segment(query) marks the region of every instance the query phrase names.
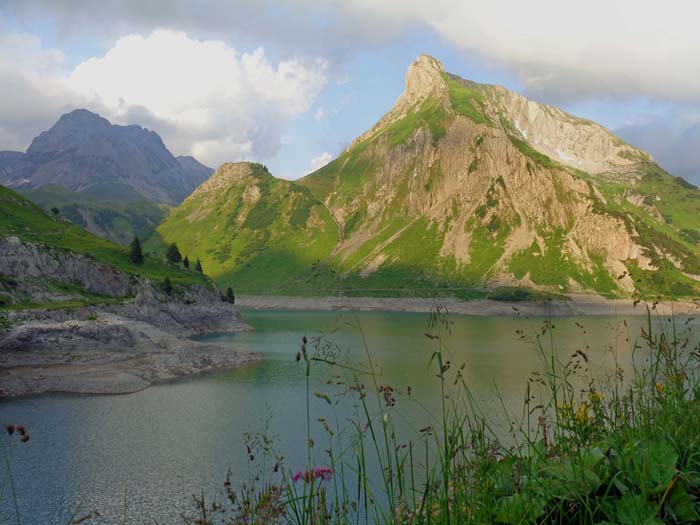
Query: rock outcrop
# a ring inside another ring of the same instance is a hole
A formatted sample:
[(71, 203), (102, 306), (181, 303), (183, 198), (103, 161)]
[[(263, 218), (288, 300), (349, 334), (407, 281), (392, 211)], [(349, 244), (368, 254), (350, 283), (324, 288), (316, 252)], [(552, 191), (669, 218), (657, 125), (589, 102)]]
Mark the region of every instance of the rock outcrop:
[(80, 254), (10, 237), (0, 237), (0, 299), (29, 303), (71, 300), (95, 304), (79, 307), (22, 310), (12, 309), (0, 314), (0, 396), (35, 394), (50, 391), (93, 393), (122, 393), (140, 390), (156, 382), (203, 371), (242, 365), (255, 360), (254, 356), (212, 344), (204, 344), (189, 340), (190, 336), (210, 332), (230, 332), (250, 329), (234, 306), (222, 301), (219, 290), (196, 284), (179, 286), (170, 296), (146, 278), (130, 275)]

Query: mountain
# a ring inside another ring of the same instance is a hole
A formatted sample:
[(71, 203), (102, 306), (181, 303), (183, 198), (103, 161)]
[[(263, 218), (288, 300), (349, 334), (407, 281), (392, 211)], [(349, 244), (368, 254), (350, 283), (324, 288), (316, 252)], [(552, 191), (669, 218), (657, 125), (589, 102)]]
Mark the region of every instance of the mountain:
[[(60, 216), (102, 238), (124, 245), (129, 244), (135, 236), (144, 239), (148, 238), (166, 215), (166, 207), (144, 198), (140, 198), (135, 192), (128, 192), (130, 187), (114, 184), (113, 196), (129, 197), (115, 200), (101, 200), (91, 195), (90, 189), (83, 192), (74, 192), (55, 184), (46, 184), (38, 188), (18, 188), (18, 192), (40, 206), (46, 211), (58, 210)], [(109, 188), (107, 184), (102, 188)]]
[(167, 276), (174, 285), (185, 287), (196, 285), (209, 289), (213, 288), (210, 280), (202, 274), (165, 263), (161, 258), (147, 256), (142, 264), (131, 263), (128, 248), (100, 238), (62, 218), (50, 215), (21, 195), (0, 185), (0, 306), (21, 306), (39, 302), (61, 304), (104, 302), (116, 297), (126, 299), (143, 280), (159, 283)]
[(306, 288), (309, 270), (317, 259), (326, 258), (337, 242), (337, 227), (325, 205), (316, 199), (308, 189), (293, 182), (274, 178), (263, 165), (251, 163), (229, 163), (223, 165), (179, 206), (171, 210), (167, 218), (158, 228), (158, 236), (145, 246), (149, 251), (164, 247), (163, 239), (177, 242), (181, 252), (192, 260), (200, 257), (208, 275), (216, 275), (224, 282), (245, 282), (256, 288), (292, 286), (296, 288)]
[(64, 115), (48, 130), (35, 137), (25, 154), (17, 152), (0, 152), (0, 183), (13, 188), (25, 187), (37, 188), (47, 184), (55, 184), (76, 192), (88, 192), (94, 197), (104, 200), (137, 200), (148, 199), (158, 203), (177, 204), (214, 171), (190, 157), (174, 157), (165, 146), (158, 134), (136, 125), (123, 126), (115, 125), (96, 114), (84, 109), (78, 109)]
[(436, 288), (462, 289), (461, 293), (513, 287), (550, 293), (589, 292), (607, 296), (658, 295), (684, 298), (698, 293), (700, 274), (700, 191), (682, 179), (673, 177), (657, 166), (649, 154), (627, 144), (597, 123), (572, 116), (554, 107), (536, 103), (502, 87), (473, 83), (448, 73), (436, 59), (423, 55), (408, 68), (405, 89), (391, 110), (328, 165), (296, 182), (276, 180), (260, 167), (245, 164), (225, 165), (170, 214), (157, 231), (166, 242), (176, 241), (192, 257), (200, 257), (212, 276), (245, 292), (303, 293), (318, 290), (319, 275), (348, 291), (393, 294), (409, 289), (412, 293), (433, 293)]

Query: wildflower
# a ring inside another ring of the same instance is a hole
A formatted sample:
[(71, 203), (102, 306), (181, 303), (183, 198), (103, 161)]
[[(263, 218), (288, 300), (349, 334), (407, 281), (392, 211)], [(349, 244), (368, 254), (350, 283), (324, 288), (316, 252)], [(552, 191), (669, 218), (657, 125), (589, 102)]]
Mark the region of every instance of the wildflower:
[(663, 396), (664, 391), (664, 387), (662, 383), (658, 382), (654, 384), (656, 385), (655, 386), (657, 393), (660, 397)]
[(588, 407), (588, 403), (582, 403), (578, 408), (574, 414), (574, 418), (577, 422), (581, 423), (585, 423), (589, 420)]
[(317, 479), (324, 481), (329, 481), (332, 479), (333, 471), (330, 467), (315, 467), (311, 470), (305, 471), (300, 470), (295, 473), (292, 477), (294, 483), (299, 482), (297, 481), (302, 480), (306, 483), (309, 483)]
[(25, 443), (29, 441), (30, 439), (30, 435), (25, 433), (21, 438), (20, 441), (23, 443)]
[(8, 434), (8, 435), (12, 435), (14, 433), (15, 429), (14, 425), (8, 425), (6, 426), (6, 430)]
[(26, 430), (24, 426), (22, 425), (18, 425), (16, 428), (17, 432), (22, 436), (23, 436), (26, 434)]
[(589, 394), (589, 399), (592, 403), (596, 403), (601, 401), (604, 400), (605, 396), (598, 392), (594, 391)]

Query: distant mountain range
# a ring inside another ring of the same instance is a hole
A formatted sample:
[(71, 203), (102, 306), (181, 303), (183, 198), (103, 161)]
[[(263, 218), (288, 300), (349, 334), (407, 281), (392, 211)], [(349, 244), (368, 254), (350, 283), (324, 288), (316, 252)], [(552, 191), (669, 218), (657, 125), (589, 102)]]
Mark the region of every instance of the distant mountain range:
[(174, 157), (166, 147), (158, 134), (136, 125), (122, 126), (113, 124), (96, 114), (84, 109), (78, 109), (64, 115), (48, 130), (41, 133), (33, 140), (26, 153), (8, 151), (0, 152), (0, 183), (11, 188), (38, 188), (49, 183), (102, 200), (136, 201), (145, 199), (169, 205), (178, 204), (214, 171), (191, 157)]
[(182, 251), (199, 258), (218, 283), (249, 292), (297, 293), (318, 290), (320, 279), (363, 293), (395, 294), (404, 289), (426, 294), (438, 288), (534, 290), (551, 294), (587, 292), (613, 297), (639, 294), (678, 297), (696, 296), (700, 290), (700, 190), (680, 178), (673, 177), (656, 165), (649, 154), (626, 143), (600, 125), (525, 98), (502, 87), (474, 83), (445, 72), (441, 63), (425, 54), (408, 68), (405, 90), (392, 109), (330, 164), (294, 183), (274, 178), (263, 165), (243, 163), (224, 165), (167, 216), (149, 245), (177, 242)]
[(79, 109), (63, 115), (48, 131), (43, 132), (34, 139), (26, 152), (0, 151), (0, 183), (21, 193), (47, 210), (57, 209), (63, 217), (99, 236), (123, 244), (130, 242), (134, 236), (148, 237), (165, 215), (166, 205), (177, 205), (196, 187), (210, 176), (213, 170), (189, 156), (174, 157), (166, 147), (158, 134), (136, 125), (124, 126), (114, 125), (98, 115), (84, 109)]

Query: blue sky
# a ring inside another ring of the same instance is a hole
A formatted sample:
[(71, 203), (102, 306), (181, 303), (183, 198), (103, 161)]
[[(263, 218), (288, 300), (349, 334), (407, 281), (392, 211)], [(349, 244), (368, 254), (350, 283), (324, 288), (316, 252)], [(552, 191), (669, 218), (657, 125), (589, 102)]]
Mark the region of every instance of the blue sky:
[(422, 52), (440, 59), (448, 71), (475, 81), (500, 84), (539, 101), (549, 103), (633, 137), (644, 137), (645, 148), (656, 143), (653, 131), (661, 122), (674, 128), (678, 135), (698, 122), (700, 38), (686, 19), (699, 13), (691, 3), (672, 1), (661, 16), (651, 2), (623, 0), (595, 1), (586, 4), (538, 0), (525, 12), (520, 1), (498, 0), (488, 5), (453, 0), (357, 1), (269, 0), (227, 2), (222, 0), (193, 3), (182, 0), (139, 2), (132, 0), (93, 2), (86, 0), (7, 0), (0, 9), (0, 90), (17, 95), (0, 104), (0, 149), (24, 149), (34, 135), (52, 124), (62, 112), (83, 105), (118, 123), (138, 123), (157, 131), (176, 154), (192, 154), (214, 167), (225, 160), (253, 160), (263, 162), (278, 176), (295, 179), (311, 169), (312, 160), (333, 157), (388, 110), (402, 91), (406, 67)]

